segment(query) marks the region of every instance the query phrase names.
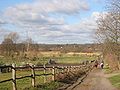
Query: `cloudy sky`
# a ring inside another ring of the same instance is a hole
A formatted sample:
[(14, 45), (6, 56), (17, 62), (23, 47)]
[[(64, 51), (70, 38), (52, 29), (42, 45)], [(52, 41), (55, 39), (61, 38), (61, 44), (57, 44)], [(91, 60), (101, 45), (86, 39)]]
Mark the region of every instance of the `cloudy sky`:
[(19, 33), (20, 38), (19, 41), (23, 41), (29, 37), (33, 39), (36, 43), (46, 43), (53, 44), (60, 43), (58, 44), (65, 43), (76, 43), (80, 44), (87, 43), (92, 43), (95, 41), (94, 38), (94, 33), (97, 26), (95, 21), (96, 21), (100, 13), (104, 12), (105, 0), (0, 0), (0, 42), (2, 42), (5, 36), (12, 32), (16, 32)]

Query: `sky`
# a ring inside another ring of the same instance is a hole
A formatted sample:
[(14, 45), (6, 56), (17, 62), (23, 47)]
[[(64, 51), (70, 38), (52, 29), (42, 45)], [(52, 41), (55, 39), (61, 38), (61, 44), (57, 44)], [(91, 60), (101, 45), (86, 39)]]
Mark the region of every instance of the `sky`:
[(104, 12), (105, 0), (0, 0), (0, 42), (2, 42), (6, 36), (10, 33), (18, 33), (19, 35), (19, 37), (18, 42), (22, 42), (26, 40), (28, 39), (26, 38), (31, 38), (35, 43), (56, 44), (72, 44), (76, 43), (77, 44), (94, 43), (95, 41), (95, 32), (97, 28), (96, 20), (97, 20), (100, 14)]

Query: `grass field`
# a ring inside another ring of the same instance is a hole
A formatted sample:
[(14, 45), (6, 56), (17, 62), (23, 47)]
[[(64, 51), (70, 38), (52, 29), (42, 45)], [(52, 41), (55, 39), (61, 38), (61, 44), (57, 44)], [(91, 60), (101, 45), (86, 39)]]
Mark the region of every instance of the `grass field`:
[[(23, 89), (31, 86), (31, 78), (23, 78), (25, 79), (21, 79), (17, 80), (17, 86), (18, 90), (23, 90)], [(1, 83), (0, 86), (0, 90), (12, 90), (12, 83), (10, 80), (9, 82)], [(13, 73), (4, 73), (0, 74), (0, 81), (4, 80), (9, 79), (11, 78), (11, 74)], [(17, 73), (16, 77), (25, 76), (27, 76), (31, 74), (31, 71), (17, 71)], [(36, 77), (36, 85), (39, 84), (43, 84), (43, 76), (39, 76), (41, 77)], [(40, 71), (36, 71), (36, 74), (41, 74), (44, 72)], [(49, 75), (48, 77), (50, 77)]]
[[(37, 63), (42, 64), (44, 64), (48, 62), (50, 58), (51, 59), (52, 59), (57, 63), (80, 63), (85, 60), (94, 60), (98, 57), (97, 56), (81, 55), (68, 55), (64, 54), (61, 56), (56, 55), (58, 56), (51, 56), (53, 57), (48, 56), (40, 57), (37, 59), (36, 60), (28, 59), (24, 60), (26, 59), (13, 59), (5, 57), (4, 58), (2, 57), (0, 58), (0, 62), (3, 63), (8, 64), (17, 63), (15, 64), (20, 65), (24, 63), (28, 63), (39, 64)], [(31, 78), (24, 78), (26, 79), (17, 80), (17, 84), (18, 90), (23, 90), (23, 89), (31, 86)], [(0, 84), (0, 90), (12, 90), (12, 82), (8, 82)], [(0, 75), (0, 81), (4, 80), (12, 78), (11, 77), (11, 73), (3, 73), (1, 74)], [(17, 71), (17, 77), (29, 75), (31, 74), (31, 71)], [(39, 84), (43, 84), (43, 77), (36, 77), (36, 85)], [(36, 74), (40, 74), (44, 72), (41, 71), (36, 71)], [(56, 86), (59, 84), (56, 83), (52, 83)], [(50, 77), (51, 76), (48, 76), (48, 80), (46, 81), (49, 81)], [(50, 84), (50, 88), (53, 88), (51, 86)], [(49, 90), (49, 88), (47, 89), (44, 90)]]
[(30, 59), (19, 59), (21, 58), (17, 59), (19, 58), (14, 59), (16, 58), (13, 59), (9, 57), (3, 57), (5, 58), (1, 57), (3, 58), (0, 57), (0, 63), (4, 63), (8, 64), (17, 63), (15, 64), (20, 65), (26, 63), (31, 63), (36, 64), (40, 63), (38, 64), (43, 64), (47, 63), (50, 59), (52, 59), (57, 63), (80, 63), (85, 60), (93, 60), (97, 59), (97, 56), (82, 55), (67, 55), (65, 54), (61, 56), (56, 55), (58, 56), (49, 57), (51, 56), (46, 56), (38, 57), (37, 59), (33, 60), (32, 58)]
[(113, 85), (118, 88), (120, 89), (120, 74), (118, 75), (116, 75), (109, 78), (110, 82), (111, 80), (112, 85)]

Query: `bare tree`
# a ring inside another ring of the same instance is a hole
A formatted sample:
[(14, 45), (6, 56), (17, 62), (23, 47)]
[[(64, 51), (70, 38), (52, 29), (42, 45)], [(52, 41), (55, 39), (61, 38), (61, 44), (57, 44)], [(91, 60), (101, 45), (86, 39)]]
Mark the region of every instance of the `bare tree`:
[(108, 12), (105, 14), (101, 16), (100, 17), (98, 21), (97, 20), (98, 26), (98, 28), (96, 34), (98, 38), (98, 39), (102, 44), (103, 42), (103, 51), (104, 55), (110, 53), (116, 56), (119, 63), (120, 61), (120, 57), (119, 59), (120, 53), (120, 0), (112, 0), (107, 8), (108, 8)]
[(19, 36), (17, 32), (13, 32), (9, 33), (6, 37), (5, 35), (5, 38), (9, 38), (10, 39), (16, 44), (18, 39), (19, 39)]

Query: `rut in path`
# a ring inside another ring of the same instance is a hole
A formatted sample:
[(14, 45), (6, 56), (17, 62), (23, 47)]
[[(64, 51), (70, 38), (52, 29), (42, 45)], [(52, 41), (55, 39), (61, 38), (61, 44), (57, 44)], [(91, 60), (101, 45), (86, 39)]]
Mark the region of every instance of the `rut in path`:
[[(105, 76), (102, 70), (98, 69), (94, 70), (92, 70), (89, 74), (84, 80), (81, 84), (77, 85), (76, 87), (71, 89), (71, 90), (117, 90), (117, 89), (113, 87), (109, 81)], [(66, 89), (69, 90), (70, 90), (70, 89)]]

